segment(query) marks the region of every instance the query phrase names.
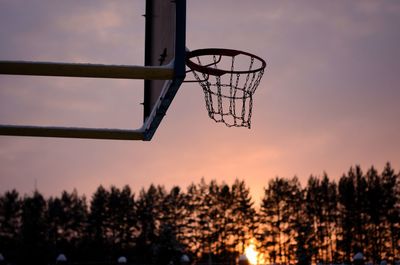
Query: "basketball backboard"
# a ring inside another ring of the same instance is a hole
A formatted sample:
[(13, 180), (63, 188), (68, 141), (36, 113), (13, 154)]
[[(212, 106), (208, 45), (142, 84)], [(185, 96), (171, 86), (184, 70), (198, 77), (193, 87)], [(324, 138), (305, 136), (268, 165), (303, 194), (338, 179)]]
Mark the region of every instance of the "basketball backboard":
[(144, 66), (124, 65), (114, 65), (71, 63), (12, 61), (0, 61), (0, 74), (11, 75), (63, 76), (70, 77), (108, 78), (127, 79), (144, 79), (143, 126), (135, 130), (99, 128), (53, 127), (22, 125), (0, 125), (0, 135), (52, 137), (77, 138), (136, 140), (151, 140), (161, 121), (165, 115), (169, 106), (185, 77), (185, 39), (186, 17), (186, 0), (146, 0), (145, 15), (145, 59)]
[(174, 66), (174, 76), (172, 80), (145, 80), (144, 85), (144, 123), (146, 127), (145, 139), (150, 139), (154, 133), (175, 95), (185, 77), (185, 40), (186, 8), (185, 0), (146, 0), (146, 12), (145, 16), (146, 20), (145, 39), (145, 66)]

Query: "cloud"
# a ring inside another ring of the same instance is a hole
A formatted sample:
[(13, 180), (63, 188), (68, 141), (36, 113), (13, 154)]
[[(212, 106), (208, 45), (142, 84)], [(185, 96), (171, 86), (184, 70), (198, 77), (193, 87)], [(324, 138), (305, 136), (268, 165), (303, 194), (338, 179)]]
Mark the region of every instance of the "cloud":
[(55, 61), (116, 63), (122, 64), (127, 63), (142, 64), (144, 47), (144, 19), (142, 15), (144, 11), (144, 2), (118, 1), (118, 3), (100, 0), (96, 1), (75, 2), (77, 1), (59, 2), (47, 1), (23, 3), (16, 1), (1, 3), (0, 21), (4, 26), (0, 28), (0, 33), (8, 37), (2, 41), (0, 55), (5, 59), (13, 59)]

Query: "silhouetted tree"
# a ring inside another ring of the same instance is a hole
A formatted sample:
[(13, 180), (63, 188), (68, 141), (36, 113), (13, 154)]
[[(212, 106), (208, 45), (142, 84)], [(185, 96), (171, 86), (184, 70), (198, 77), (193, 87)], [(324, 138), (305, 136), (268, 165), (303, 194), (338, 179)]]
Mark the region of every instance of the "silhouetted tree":
[(244, 253), (244, 248), (247, 243), (255, 236), (255, 232), (257, 228), (256, 211), (254, 207), (254, 203), (250, 194), (250, 191), (243, 180), (241, 181), (236, 179), (232, 187), (232, 222), (233, 226), (230, 232), (232, 237), (234, 238), (233, 244), (235, 245), (231, 247), (239, 246), (238, 250), (240, 254)]
[(293, 247), (295, 250), (295, 259), (298, 265), (306, 265), (311, 264), (312, 258), (315, 251), (315, 237), (313, 236), (314, 232), (313, 222), (307, 207), (308, 203), (308, 199), (304, 193), (308, 193), (308, 190), (299, 190), (293, 195), (297, 198), (296, 199), (293, 204), (293, 208), (294, 210), (292, 219), (291, 224), (292, 233), (294, 233), (294, 243)]
[(344, 175), (340, 178), (338, 187), (339, 191), (339, 203), (340, 219), (339, 223), (340, 229), (337, 235), (338, 237), (338, 249), (340, 252), (340, 257), (350, 262), (353, 251), (354, 239), (353, 240), (354, 226), (354, 216), (356, 205), (356, 200), (355, 187), (353, 178)]
[(367, 185), (365, 176), (361, 170), (360, 166), (356, 166), (354, 170), (351, 169), (348, 174), (354, 181), (356, 195), (355, 200), (355, 208), (353, 213), (355, 221), (355, 229), (354, 234), (356, 242), (354, 243), (353, 253), (357, 253), (359, 251), (364, 252), (366, 239), (366, 225), (368, 221), (366, 213), (366, 208), (367, 196), (366, 198)]
[(129, 186), (124, 186), (122, 190), (120, 190), (113, 185), (110, 190), (107, 204), (108, 214), (107, 223), (106, 227), (107, 231), (106, 233), (109, 239), (109, 241), (113, 247), (119, 250), (131, 248), (133, 247), (133, 243), (134, 235), (138, 233), (137, 228), (137, 221), (135, 212), (136, 208), (135, 204), (134, 197)]
[(156, 249), (156, 258), (154, 261), (156, 264), (179, 263), (182, 253), (186, 253), (190, 250), (188, 246), (188, 242), (187, 238), (191, 236), (186, 234), (188, 224), (189, 226), (190, 212), (188, 206), (187, 196), (183, 193), (179, 187), (175, 186), (162, 198), (161, 204), (160, 227), (157, 242), (155, 243)]
[(205, 254), (211, 263), (212, 251), (213, 253), (212, 245), (215, 239), (215, 227), (213, 223), (216, 214), (215, 209), (212, 209), (215, 203), (215, 183), (208, 185), (203, 178), (197, 186), (196, 193), (194, 198), (200, 202), (196, 206), (196, 225), (198, 232), (196, 235), (196, 239), (198, 247), (198, 253), (199, 257), (204, 257)]
[(188, 223), (187, 209), (186, 204), (185, 196), (179, 187), (175, 186), (170, 191), (164, 198), (161, 204), (161, 212), (162, 210), (159, 246), (160, 252), (163, 255), (159, 255), (160, 259), (159, 263), (173, 261), (178, 262), (181, 254), (187, 251), (187, 248), (184, 243), (186, 235), (185, 234), (185, 228)]
[(396, 258), (400, 260), (400, 196), (400, 173), (396, 174), (389, 163), (387, 163), (382, 173), (383, 202), (381, 206), (384, 210), (381, 215), (385, 216), (386, 221), (382, 230), (387, 231), (385, 234), (385, 239), (384, 246), (386, 250), (384, 254), (388, 257), (390, 257), (394, 260)]
[(326, 228), (327, 236), (325, 239), (325, 241), (328, 246), (328, 253), (326, 261), (334, 262), (338, 262), (336, 249), (337, 247), (336, 237), (338, 225), (338, 188), (336, 182), (330, 181), (326, 173), (325, 173), (321, 183), (322, 189), (322, 193), (325, 194), (324, 198), (325, 218), (325, 222), (327, 222)]
[(110, 258), (109, 255), (110, 253), (108, 249), (107, 234), (107, 228), (109, 216), (108, 202), (109, 198), (109, 192), (105, 190), (104, 186), (99, 186), (95, 192), (92, 197), (88, 219), (88, 225), (87, 229), (88, 233), (88, 240), (87, 244), (89, 245), (88, 258), (94, 260)]
[(21, 233), (21, 216), (22, 212), (21, 201), (19, 194), (16, 190), (12, 190), (4, 193), (0, 198), (0, 250), (4, 251), (3, 254), (8, 256), (8, 260), (13, 260), (19, 255), (18, 250), (18, 245), (21, 239), (20, 235)]
[(366, 239), (367, 246), (368, 252), (371, 256), (374, 262), (379, 262), (382, 251), (385, 247), (384, 242), (385, 225), (383, 225), (386, 221), (385, 211), (387, 211), (384, 204), (385, 196), (383, 189), (382, 182), (382, 178), (379, 176), (377, 171), (372, 167), (366, 174), (367, 181), (366, 212), (369, 217), (369, 220), (367, 228), (368, 237)]
[(307, 218), (310, 223), (313, 230), (313, 242), (312, 246), (313, 260), (315, 262), (324, 262), (333, 261), (335, 254), (335, 244), (333, 235), (335, 233), (337, 217), (337, 187), (335, 183), (331, 182), (325, 173), (322, 179), (312, 176), (309, 178), (306, 190), (306, 198), (305, 202), (307, 210)]
[(33, 196), (28, 198), (28, 196), (23, 199), (22, 208), (22, 225), (21, 229), (22, 241), (22, 251), (20, 257), (22, 262), (26, 264), (32, 262), (32, 259), (38, 263), (44, 264), (49, 258), (46, 250), (47, 240), (47, 234), (46, 211), (46, 202), (42, 195), (38, 191), (34, 191)]
[(66, 191), (62, 192), (61, 198), (50, 198), (48, 201), (47, 217), (48, 227), (48, 237), (49, 243), (54, 247), (52, 252), (54, 256), (62, 252), (67, 254), (71, 259), (81, 254), (77, 253), (80, 248), (85, 235), (88, 215), (88, 211), (85, 197), (80, 197), (75, 189), (71, 194)]
[(281, 178), (276, 178), (270, 181), (265, 191), (260, 210), (260, 223), (261, 229), (258, 237), (264, 248), (270, 255), (270, 262), (277, 263), (289, 263), (295, 254), (295, 248), (293, 248), (297, 234), (292, 228), (296, 223), (296, 219), (294, 219), (296, 210), (296, 204), (301, 203), (299, 200), (301, 198), (300, 185), (296, 177), (294, 179), (288, 180)]
[[(300, 182), (296, 176), (288, 181), (289, 185), (285, 195), (285, 199), (288, 205), (288, 208), (286, 213), (288, 221), (288, 226), (286, 229), (286, 233), (288, 236), (288, 241), (286, 245), (286, 259), (289, 264), (293, 263), (297, 261), (298, 253), (297, 249), (299, 245), (299, 231), (303, 232), (302, 236), (306, 236), (305, 229), (308, 229), (307, 225), (303, 223), (303, 219), (305, 215), (304, 206), (304, 192), (301, 187)], [(308, 238), (304, 238), (307, 240), (303, 243), (307, 243)], [(300, 227), (302, 229), (297, 229)]]
[(62, 205), (60, 198), (54, 198), (50, 197), (47, 202), (48, 206), (47, 214), (48, 228), (48, 239), (49, 243), (52, 247), (52, 253), (54, 254), (56, 251), (56, 249), (62, 249), (62, 244), (66, 241), (63, 237), (64, 228), (65, 226), (66, 214)]
[(139, 194), (138, 199), (136, 202), (137, 211), (136, 211), (139, 229), (140, 233), (137, 238), (137, 251), (141, 254), (140, 259), (141, 262), (147, 262), (151, 261), (152, 263), (156, 262), (155, 258), (158, 251), (157, 240), (160, 234), (160, 222), (162, 213), (161, 208), (162, 202), (166, 193), (163, 187), (151, 185), (147, 190), (142, 189)]
[(194, 254), (192, 256), (196, 259), (200, 258), (205, 250), (202, 239), (203, 239), (203, 232), (200, 226), (201, 222), (200, 215), (200, 210), (202, 207), (203, 196), (201, 193), (200, 186), (193, 183), (188, 186), (185, 195), (184, 194), (187, 215), (186, 216), (187, 221), (184, 229), (184, 233), (183, 244), (187, 246), (189, 251)]

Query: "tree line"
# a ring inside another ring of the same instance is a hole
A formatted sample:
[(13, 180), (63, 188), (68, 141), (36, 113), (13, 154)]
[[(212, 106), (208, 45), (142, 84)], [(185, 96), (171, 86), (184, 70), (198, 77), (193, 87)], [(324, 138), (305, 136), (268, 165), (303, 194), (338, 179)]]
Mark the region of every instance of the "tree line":
[(319, 177), (311, 175), (303, 189), (297, 177), (289, 178), (276, 177), (267, 183), (260, 206), (256, 207), (245, 181), (237, 180), (231, 185), (214, 181), (207, 182), (203, 179), (198, 183), (191, 184), (184, 190), (177, 185), (169, 190), (159, 185), (151, 185), (134, 194), (129, 186), (104, 188), (100, 185), (89, 200), (75, 190), (71, 192), (63, 191), (61, 196), (46, 198), (37, 190), (30, 195), (21, 196), (15, 189), (0, 195), (0, 253), (15, 264), (45, 264), (53, 261), (59, 253), (63, 253), (73, 262), (112, 262), (122, 255), (127, 257), (131, 263), (168, 265), (171, 261), (176, 264), (183, 253), (188, 254), (192, 260), (199, 262), (219, 262), (234, 264), (250, 242), (254, 243), (262, 258), (259, 262), (288, 264), (339, 263), (350, 261), (355, 252), (363, 252), (366, 259), (375, 262), (385, 259), (391, 261), (400, 260), (400, 176), (388, 162), (380, 174), (373, 166), (364, 174), (359, 166), (351, 167), (337, 182), (330, 179), (326, 173)]

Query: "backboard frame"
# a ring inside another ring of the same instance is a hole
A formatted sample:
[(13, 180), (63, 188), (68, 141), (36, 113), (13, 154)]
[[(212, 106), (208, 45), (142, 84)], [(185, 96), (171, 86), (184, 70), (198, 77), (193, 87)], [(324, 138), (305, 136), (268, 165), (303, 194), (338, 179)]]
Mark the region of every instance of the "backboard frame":
[[(175, 28), (174, 45), (174, 58), (172, 62), (166, 62), (166, 66), (173, 64), (174, 76), (171, 80), (166, 80), (161, 91), (153, 91), (152, 84), (153, 80), (145, 80), (144, 85), (144, 123), (145, 127), (144, 140), (151, 140), (154, 134), (166, 113), (179, 88), (184, 80), (186, 75), (186, 4), (186, 0), (165, 0), (163, 1), (175, 4)], [(146, 7), (145, 52), (145, 65), (156, 67), (153, 63), (159, 61), (160, 52), (154, 51), (153, 46), (156, 46), (157, 42), (155, 35), (163, 33), (156, 30), (154, 23), (157, 16), (155, 9), (156, 2), (161, 0), (146, 0)], [(153, 97), (158, 97), (155, 103), (151, 102)], [(151, 93), (160, 93), (155, 95)]]
[[(144, 116), (143, 126), (137, 130), (119, 129), (97, 128), (63, 127), (20, 125), (0, 125), (0, 135), (17, 136), (49, 137), (72, 138), (99, 139), (128, 140), (139, 140), (150, 141), (166, 113), (170, 105), (185, 77), (186, 17), (186, 0), (165, 0), (175, 4), (175, 25), (176, 29), (175, 36), (175, 59), (167, 64), (159, 66), (150, 65), (146, 62), (149, 58), (145, 50), (145, 66), (115, 65), (82, 64), (72, 63), (37, 62), (15, 61), (0, 61), (0, 74), (13, 75), (60, 76), (73, 77), (109, 78), (128, 79), (145, 79)], [(155, 103), (149, 107), (146, 97), (149, 91), (148, 85), (151, 80), (166, 80), (164, 86)], [(154, 0), (146, 0), (145, 46), (150, 45), (152, 41), (150, 32), (151, 26), (151, 6)]]

